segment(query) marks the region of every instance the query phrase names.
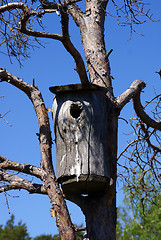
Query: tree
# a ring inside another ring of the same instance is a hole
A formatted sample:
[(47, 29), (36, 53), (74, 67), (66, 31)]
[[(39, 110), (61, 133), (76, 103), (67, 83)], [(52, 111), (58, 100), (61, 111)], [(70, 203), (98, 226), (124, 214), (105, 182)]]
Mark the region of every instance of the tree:
[[(0, 229), (0, 239), (7, 240), (31, 240), (31, 238), (29, 235), (26, 224), (23, 224), (21, 220), (18, 224), (19, 225), (15, 225), (14, 222), (15, 218), (14, 215), (11, 215), (10, 219), (7, 221), (4, 227), (1, 224)], [(59, 234), (52, 236), (51, 234), (49, 235), (44, 235), (46, 234), (38, 236), (32, 239), (35, 240), (59, 240), (61, 239)], [(82, 225), (79, 227), (75, 225), (75, 229), (76, 228), (80, 230), (76, 232), (76, 239), (79, 240), (83, 239), (83, 234), (82, 229), (83, 231)]]
[(14, 217), (12, 214), (10, 220), (7, 221), (5, 226), (0, 226), (0, 239), (7, 240), (31, 240), (27, 231), (27, 228), (25, 224), (22, 224), (21, 220), (18, 224), (19, 225), (14, 225)]
[[(40, 92), (36, 86), (34, 80), (32, 85), (27, 84), (26, 82), (10, 73), (5, 68), (0, 68), (0, 75), (1, 81), (4, 81), (15, 86), (25, 93), (31, 101), (35, 110), (39, 124), (39, 136), (41, 155), (41, 167), (36, 167), (32, 165), (13, 162), (2, 156), (0, 157), (1, 165), (0, 179), (4, 184), (0, 189), (1, 193), (13, 189), (25, 189), (31, 193), (35, 193), (48, 195), (54, 212), (56, 217), (61, 239), (75, 239), (75, 230), (70, 218), (65, 202), (64, 197), (77, 204), (82, 210), (86, 218), (88, 238), (91, 240), (96, 239), (110, 239), (112, 240), (116, 238), (116, 183), (117, 173), (116, 169), (117, 157), (117, 135), (118, 117), (121, 111), (130, 99), (133, 99), (135, 111), (142, 123), (157, 130), (161, 130), (161, 123), (151, 118), (145, 113), (140, 101), (140, 96), (142, 89), (146, 87), (144, 82), (137, 80), (132, 83), (129, 89), (116, 98), (113, 93), (112, 80), (109, 61), (109, 57), (112, 51), (107, 51), (105, 47), (104, 34), (104, 25), (106, 13), (106, 8), (109, 2), (108, 0), (86, 1), (85, 11), (81, 10), (76, 1), (50, 2), (46, 0), (37, 2), (33, 1), (31, 5), (26, 2), (9, 2), (3, 1), (0, 8), (1, 18), (1, 45), (6, 44), (6, 51), (10, 58), (14, 55), (20, 63), (22, 57), (28, 57), (27, 49), (33, 46), (32, 37), (36, 42), (40, 38), (46, 38), (60, 41), (76, 62), (76, 69), (83, 87), (87, 87), (93, 84), (97, 85), (106, 89), (107, 106), (108, 118), (108, 128), (107, 145), (110, 161), (110, 182), (105, 192), (98, 196), (94, 195), (83, 196), (73, 195), (63, 195), (62, 191), (56, 179), (55, 173), (53, 168), (51, 151), (52, 141), (50, 127), (47, 110), (44, 101)], [(124, 1), (122, 6), (117, 4), (117, 1), (112, 0), (116, 13), (119, 24), (130, 26), (131, 33), (135, 31), (134, 25), (143, 23), (142, 16), (153, 20), (145, 3), (131, 0)], [(44, 15), (56, 13), (60, 14), (62, 34), (57, 34), (35, 30), (42, 23)], [(82, 57), (71, 41), (69, 33), (69, 16), (70, 14), (81, 31), (82, 40), (88, 72), (88, 74)], [(36, 177), (42, 181), (42, 184), (36, 184), (11, 173), (6, 170), (12, 170), (28, 174)], [(125, 16), (125, 21), (121, 22), (122, 16)]]
[[(59, 234), (56, 235), (55, 234), (52, 238), (52, 235), (41, 235), (34, 238), (34, 240), (61, 240), (61, 239)], [(83, 238), (83, 232), (76, 232), (76, 240), (82, 240)]]
[(54, 238), (50, 235), (41, 235), (36, 237), (35, 236), (34, 240), (44, 240), (42, 239), (47, 240), (53, 240)]
[[(84, 229), (82, 223), (80, 226), (76, 226), (75, 224), (76, 234), (76, 240), (82, 240), (83, 238), (84, 233), (83, 235), (83, 233)], [(53, 236), (53, 240), (61, 240), (61, 238), (59, 234), (57, 234)], [(37, 240), (42, 240), (40, 239), (34, 239)]]
[[(142, 197), (145, 193), (140, 190), (139, 188), (135, 191), (133, 191), (133, 195), (131, 195), (127, 187), (123, 190), (125, 191), (125, 195), (124, 202), (125, 206), (120, 208), (119, 210), (117, 230), (118, 235), (117, 239), (151, 239), (156, 240), (154, 239), (159, 239), (161, 235), (160, 225), (161, 211), (161, 197), (160, 193), (156, 198), (155, 192), (152, 191), (150, 200), (147, 198)], [(148, 182), (152, 180), (153, 181), (151, 173), (146, 176), (147, 185), (149, 185)], [(138, 181), (141, 174), (138, 174), (138, 175), (135, 180)], [(159, 186), (155, 185), (157, 190)], [(139, 184), (140, 186), (141, 188), (141, 184)]]

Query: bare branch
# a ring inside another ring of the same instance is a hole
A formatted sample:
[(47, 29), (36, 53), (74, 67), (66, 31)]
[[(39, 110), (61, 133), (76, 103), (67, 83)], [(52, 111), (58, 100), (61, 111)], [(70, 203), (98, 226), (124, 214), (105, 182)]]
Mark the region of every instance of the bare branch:
[(68, 26), (69, 18), (67, 13), (64, 8), (63, 10), (60, 11), (61, 15), (61, 19), (62, 29), (63, 38), (62, 42), (67, 51), (72, 55), (76, 63), (76, 71), (78, 72), (82, 85), (89, 85), (89, 83), (88, 79), (87, 74), (83, 60), (80, 54), (76, 48), (75, 48), (70, 39), (69, 35), (69, 31)]
[(47, 0), (39, 0), (39, 2), (40, 2), (43, 9), (59, 9), (59, 4), (58, 4), (54, 2), (50, 2)]
[(3, 192), (8, 191), (14, 189), (24, 189), (31, 193), (47, 194), (47, 192), (44, 186), (39, 184), (36, 184), (27, 180), (21, 178), (15, 175), (9, 173), (3, 172), (5, 171), (0, 170), (0, 181), (7, 182), (11, 183), (8, 185), (4, 184), (4, 185), (0, 187), (0, 192)]
[(6, 192), (4, 190), (3, 192), (6, 200), (6, 204), (8, 209), (8, 213), (10, 214), (10, 210), (8, 201)]
[(120, 109), (121, 110), (133, 97), (136, 93), (141, 91), (144, 87), (145, 89), (146, 84), (142, 81), (140, 80), (136, 80), (133, 82), (132, 83), (129, 89), (128, 89), (118, 97), (116, 98), (116, 102), (118, 106)]
[(26, 11), (27, 13), (28, 9), (27, 5), (21, 2), (16, 2), (12, 3), (9, 3), (5, 5), (0, 6), (0, 13), (2, 13), (6, 11), (12, 10), (18, 8), (22, 9), (25, 13)]
[(26, 26), (28, 21), (31, 16), (35, 15), (40, 16), (44, 15), (47, 11), (40, 12), (32, 11), (28, 11), (30, 10), (26, 11), (25, 12), (25, 13), (21, 20), (21, 28), (17, 29), (21, 32), (28, 35), (28, 36), (32, 36), (36, 37), (45, 38), (53, 39), (57, 40), (62, 41), (62, 35), (52, 33), (36, 31), (31, 29), (28, 29)]
[[(52, 3), (46, 0), (42, 0), (41, 3), (43, 8), (47, 9), (43, 11), (37, 11), (29, 9), (26, 4), (20, 3), (14, 3), (0, 7), (0, 12), (8, 11), (10, 10), (17, 9), (21, 9), (23, 12), (19, 20), (19, 26), (13, 26), (13, 29), (15, 29), (24, 34), (28, 36), (31, 36), (37, 38), (45, 38), (57, 40), (61, 41), (66, 49), (72, 56), (74, 59), (76, 63), (76, 69), (79, 75), (81, 81), (83, 85), (89, 85), (89, 83), (84, 63), (82, 58), (80, 54), (71, 42), (68, 31), (68, 14), (66, 11), (66, 7), (63, 7), (63, 3), (62, 5), (54, 3)], [(35, 31), (31, 26), (29, 21), (32, 16), (35, 16), (39, 18), (42, 16), (46, 13), (50, 13), (59, 10), (61, 14), (62, 31), (62, 35), (46, 32), (39, 31)], [(71, 2), (67, 2), (69, 3), (64, 3), (64, 6), (66, 6), (74, 3)], [(10, 28), (10, 26), (6, 21), (6, 25)], [(10, 50), (14, 53), (14, 49)]]
[(158, 153), (159, 152), (161, 152), (161, 147), (159, 146), (157, 146), (151, 143), (150, 138), (150, 137), (154, 135), (155, 128), (152, 132), (153, 133), (149, 133), (148, 128), (148, 126), (146, 129), (144, 123), (140, 122), (141, 129), (142, 129), (145, 134), (145, 139), (147, 142), (149, 147), (150, 147), (155, 151)]
[(134, 144), (134, 143), (139, 141), (143, 139), (136, 139), (134, 140), (127, 144), (127, 145), (124, 149), (119, 155), (117, 158), (118, 161), (122, 155), (126, 152), (128, 148)]
[(118, 25), (123, 26), (129, 26), (130, 28), (130, 37), (131, 37), (133, 32), (139, 34), (139, 35), (143, 35), (136, 31), (134, 25), (138, 25), (142, 24), (146, 22), (146, 20), (142, 20), (143, 18), (144, 17), (150, 20), (150, 21), (157, 22), (152, 18), (152, 14), (150, 14), (150, 8), (146, 8), (149, 4), (142, 1), (130, 0), (124, 0), (122, 5), (121, 0), (118, 4), (116, 0), (112, 0), (112, 2), (116, 11), (116, 14)]
[[(160, 189), (161, 183), (160, 179), (161, 161), (160, 162), (161, 154), (161, 149), (160, 145), (161, 141), (160, 132), (155, 129), (151, 128), (138, 117), (135, 114), (130, 120), (131, 127), (133, 128), (132, 136), (136, 138), (132, 141), (131, 141), (121, 153), (118, 158), (122, 156), (125, 157), (121, 159), (122, 163), (117, 163), (122, 171), (118, 175), (126, 184), (132, 195), (133, 190), (137, 191), (141, 190), (148, 201), (151, 201), (151, 194), (154, 194), (156, 196), (160, 193)], [(160, 119), (161, 110), (161, 101), (160, 94), (159, 94), (149, 101), (148, 100), (143, 108), (144, 110), (150, 104), (154, 106), (154, 108), (152, 111), (154, 119)], [(150, 175), (149, 182), (147, 180)], [(139, 178), (137, 177), (139, 172)]]
[(24, 23), (20, 26), (22, 27), (16, 30), (18, 30), (23, 33), (28, 35), (29, 36), (44, 38), (53, 39), (61, 41), (62, 40), (62, 36), (58, 34), (49, 33), (47, 32), (34, 31), (32, 30), (26, 29), (26, 25)]
[(9, 126), (13, 126), (5, 119), (7, 118), (3, 117), (11, 111), (6, 112), (6, 113), (2, 115), (0, 113), (0, 118), (2, 118)]
[[(29, 14), (30, 16), (33, 15), (43, 15), (48, 12), (49, 13), (50, 11), (50, 13), (54, 11), (54, 12), (59, 9), (61, 5), (60, 4), (48, 2), (48, 6), (47, 10), (46, 10), (39, 12), (32, 10), (30, 10), (26, 4), (22, 2), (12, 2), (14, 3), (9, 3), (5, 5), (0, 6), (0, 13), (2, 13), (6, 11), (9, 11), (15, 9), (21, 9), (25, 14)], [(44, 2), (46, 1), (42, 1), (40, 2)], [(50, 8), (49, 6), (50, 3)], [(52, 9), (53, 11), (50, 10)]]
[(155, 128), (153, 129), (161, 130), (161, 121), (157, 121), (149, 117), (147, 113), (144, 110), (140, 100), (140, 92), (136, 93), (133, 97), (133, 103), (135, 111), (138, 117), (145, 123), (150, 127)]
[[(0, 45), (5, 44), (7, 53), (10, 59), (14, 56), (18, 60), (21, 66), (21, 57), (23, 56), (24, 58), (29, 57), (30, 52), (27, 50), (37, 46), (30, 37), (31, 36), (35, 38), (34, 41), (41, 45), (36, 38), (46, 38), (53, 39), (61, 41), (62, 36), (58, 34), (41, 31), (35, 31), (34, 26), (35, 22), (40, 23), (42, 16), (47, 13), (53, 13), (58, 11), (59, 5), (55, 4), (55, 9), (46, 9), (44, 10), (40, 9), (40, 5), (34, 10), (31, 8), (32, 4), (29, 8), (25, 3), (19, 2), (11, 3), (4, 5), (0, 6), (1, 22), (3, 23), (0, 27)], [(41, 24), (40, 24), (42, 29), (43, 28)]]
[(43, 179), (43, 177), (45, 174), (44, 170), (38, 167), (33, 166), (29, 164), (20, 163), (11, 161), (4, 157), (0, 155), (0, 169), (13, 170), (20, 172), (22, 172), (28, 174), (29, 174), (38, 178)]
[[(50, 199), (51, 204), (54, 209), (57, 221), (57, 226), (58, 226), (61, 237), (62, 240), (68, 239), (75, 240), (75, 233), (73, 228), (68, 210), (61, 190), (58, 183), (57, 183), (53, 167), (52, 160), (51, 147), (52, 141), (48, 113), (43, 100), (42, 96), (37, 87), (28, 84), (21, 79), (16, 77), (2, 68), (0, 68), (0, 79), (9, 83), (15, 86), (26, 94), (32, 102), (36, 113), (39, 125), (40, 153), (41, 151), (41, 166), (45, 173), (43, 177), (43, 185), (45, 188)], [(24, 188), (23, 181), (19, 181), (21, 182), (16, 183), (17, 188)], [(4, 176), (6, 176), (6, 182), (9, 176), (4, 174), (1, 170), (3, 179), (4, 181)], [(36, 191), (33, 184), (29, 187), (31, 187), (31, 191)], [(41, 191), (40, 186), (35, 187), (39, 188)], [(14, 189), (14, 184), (12, 184), (12, 185)]]
[(44, 170), (51, 171), (51, 173), (55, 175), (53, 171), (52, 160), (51, 151), (52, 137), (51, 139), (50, 125), (47, 112), (42, 96), (37, 87), (32, 86), (27, 83), (8, 72), (4, 69), (0, 67), (0, 79), (9, 83), (15, 86), (24, 92), (29, 98), (32, 102), (36, 113), (39, 124), (40, 133), (39, 134), (40, 138), (41, 158), (41, 163)]

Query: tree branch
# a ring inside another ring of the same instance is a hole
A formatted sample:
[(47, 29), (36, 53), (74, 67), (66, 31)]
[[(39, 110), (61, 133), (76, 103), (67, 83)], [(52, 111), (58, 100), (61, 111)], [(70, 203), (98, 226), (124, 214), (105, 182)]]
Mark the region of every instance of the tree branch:
[[(68, 210), (61, 190), (58, 183), (57, 184), (56, 178), (53, 167), (52, 162), (51, 146), (52, 142), (49, 120), (47, 110), (44, 103), (42, 96), (37, 87), (28, 84), (21, 79), (16, 77), (2, 68), (0, 68), (0, 79), (9, 83), (15, 86), (22, 91), (28, 96), (32, 103), (34, 107), (37, 117), (39, 125), (40, 146), (41, 158), (41, 166), (45, 173), (43, 177), (43, 184), (45, 188), (50, 199), (51, 204), (54, 209), (56, 217), (56, 221), (62, 240), (70, 239), (71, 240), (75, 240), (75, 233), (73, 228)], [(5, 172), (2, 176), (4, 177)], [(21, 186), (19, 184), (19, 189)], [(7, 174), (6, 177), (7, 182)], [(24, 187), (22, 184), (22, 188)]]
[(26, 12), (21, 20), (21, 28), (18, 28), (18, 30), (22, 33), (27, 34), (25, 35), (37, 37), (44, 38), (52, 39), (62, 41), (62, 35), (46, 32), (42, 32), (29, 29), (26, 28), (26, 26), (27, 22), (32, 15), (33, 15), (31, 11), (31, 13), (29, 12), (27, 12), (27, 14)]
[(70, 5), (68, 0), (67, 0), (65, 2), (65, 6), (67, 6), (68, 11), (73, 18), (77, 26), (82, 26), (80, 25), (84, 24), (84, 20), (83, 16), (84, 16), (82, 11), (80, 9), (76, 3), (71, 4)]
[(120, 111), (127, 103), (132, 97), (133, 99), (133, 103), (135, 111), (137, 115), (144, 123), (153, 128), (159, 130), (161, 130), (161, 121), (158, 121), (154, 120), (148, 116), (149, 115), (145, 112), (140, 100), (140, 97), (141, 91), (146, 85), (143, 81), (139, 80), (135, 80), (131, 85), (129, 89), (128, 89), (118, 97), (117, 96), (116, 102)]
[(157, 146), (151, 143), (151, 141), (150, 137), (152, 137), (154, 133), (155, 130), (156, 132), (155, 128), (150, 134), (148, 130), (148, 125), (146, 129), (144, 123), (140, 121), (140, 126), (145, 135), (145, 139), (147, 142), (149, 147), (150, 147), (154, 150), (152, 151), (161, 152), (161, 147), (159, 146)]
[(42, 185), (38, 184), (36, 184), (27, 180), (21, 178), (16, 175), (14, 175), (9, 173), (3, 172), (5, 171), (0, 170), (0, 181), (8, 182), (10, 183), (9, 185), (5, 185), (0, 187), (0, 192), (8, 191), (14, 189), (24, 189), (31, 193), (47, 194), (46, 188)]
[(0, 6), (0, 13), (2, 13), (6, 11), (12, 10), (18, 8), (24, 11), (24, 12), (28, 12), (28, 8), (27, 5), (21, 2), (15, 2), (13, 3), (9, 3), (5, 5)]
[(43, 9), (58, 9), (59, 8), (59, 4), (58, 4), (54, 2), (50, 2), (47, 0), (39, 0), (39, 2), (40, 2)]
[(1, 6), (0, 7), (0, 13), (4, 13), (3, 12), (12, 10), (16, 9), (20, 9), (22, 10), (24, 14), (20, 20), (21, 24), (21, 28), (14, 28), (20, 31), (22, 33), (26, 34), (30, 36), (38, 37), (47, 38), (58, 40), (60, 40), (61, 42), (62, 36), (58, 34), (49, 33), (47, 32), (33, 31), (35, 30), (27, 29), (26, 26), (27, 22), (31, 16), (41, 16), (48, 12), (49, 13), (50, 11), (50, 13), (54, 11), (56, 12), (58, 10), (59, 6), (58, 4), (52, 4), (52, 10), (48, 9), (48, 10), (41, 11), (37, 11), (29, 9), (26, 4), (17, 2), (13, 3), (9, 3), (5, 5)]
[(8, 112), (7, 112), (3, 115), (0, 114), (0, 118), (2, 118), (11, 128), (12, 125), (8, 122), (4, 116), (10, 112), (9, 110)]
[[(74, 46), (71, 41), (69, 36), (68, 23), (68, 14), (66, 11), (66, 6), (74, 3), (69, 1), (67, 3), (61, 4), (52, 3), (46, 0), (41, 0), (42, 7), (46, 10), (42, 11), (36, 11), (28, 8), (26, 4), (22, 3), (13, 3), (5, 5), (0, 7), (0, 13), (16, 9), (21, 9), (23, 12), (20, 17), (19, 24), (20, 22), (20, 26), (17, 27), (13, 26), (13, 28), (26, 35), (38, 38), (45, 38), (57, 40), (61, 41), (66, 49), (72, 56), (74, 59), (76, 63), (76, 69), (80, 78), (82, 84), (85, 85), (89, 85), (89, 83), (85, 66), (82, 58), (80, 54), (76, 48)], [(38, 31), (33, 30), (31, 26), (30, 25), (30, 18), (33, 16), (40, 17), (46, 13), (50, 13), (59, 10), (61, 14), (62, 34), (63, 35), (46, 32)]]
[(45, 176), (45, 171), (42, 169), (38, 167), (33, 166), (29, 164), (20, 163), (11, 161), (4, 157), (0, 155), (0, 169), (13, 170), (20, 172), (22, 172), (28, 174), (29, 174), (38, 178), (43, 179), (44, 174)]
[(69, 18), (67, 13), (64, 8), (63, 10), (60, 11), (61, 15), (61, 19), (62, 29), (63, 38), (62, 42), (67, 51), (71, 54), (74, 59), (76, 63), (76, 69), (79, 75), (82, 85), (89, 85), (89, 83), (88, 79), (87, 74), (83, 60), (80, 54), (76, 48), (75, 48), (70, 39), (69, 35), (69, 31), (68, 26)]
[(58, 40), (62, 42), (67, 51), (71, 54), (74, 59), (76, 63), (77, 68), (76, 69), (80, 78), (81, 83), (84, 85), (89, 85), (89, 83), (85, 67), (83, 60), (80, 54), (76, 48), (74, 46), (71, 41), (69, 35), (68, 24), (69, 18), (68, 20), (68, 15), (65, 9), (61, 6), (60, 10), (61, 16), (62, 31), (62, 35), (44, 32), (40, 32), (32, 30), (27, 29), (26, 26), (27, 22), (30, 17), (32, 13), (25, 13), (25, 14), (21, 21), (21, 28), (19, 29), (20, 31), (21, 32), (30, 36), (38, 37), (47, 38)]
[(121, 110), (133, 97), (136, 93), (141, 91), (144, 87), (145, 89), (146, 84), (142, 81), (140, 80), (136, 80), (133, 82), (132, 83), (129, 89), (128, 89), (124, 92), (118, 97), (116, 98), (116, 102), (118, 106), (119, 109)]
[(135, 143), (139, 141), (143, 140), (143, 138), (138, 138), (140, 139), (135, 139), (129, 143), (127, 145), (124, 149), (119, 155), (117, 158), (117, 162), (124, 153), (125, 152), (126, 152), (129, 147), (130, 147)]
[(24, 92), (29, 98), (32, 102), (36, 113), (39, 124), (40, 133), (40, 138), (41, 158), (41, 165), (43, 166), (44, 170), (50, 170), (53, 175), (53, 170), (51, 152), (51, 145), (52, 141), (51, 137), (50, 126), (47, 112), (42, 96), (37, 87), (30, 85), (22, 80), (23, 79), (18, 78), (5, 70), (6, 69), (0, 68), (0, 79), (9, 83), (13, 85)]
[(140, 92), (136, 93), (133, 97), (133, 103), (135, 111), (137, 115), (144, 123), (148, 125), (148, 126), (161, 131), (161, 121), (158, 121), (154, 120), (151, 118), (149, 116), (144, 110), (144, 109), (141, 103), (140, 96)]
[[(0, 6), (0, 13), (4, 13), (3, 12), (12, 10), (17, 9), (21, 9), (24, 13), (28, 14), (27, 13), (31, 15), (42, 15), (46, 13), (45, 11), (41, 12), (34, 11), (29, 9), (27, 5), (25, 3), (21, 2), (11, 2), (13, 3), (9, 3), (5, 5)], [(48, 8), (47, 8), (49, 12), (49, 9), (55, 10), (55, 11), (59, 9), (60, 5), (56, 3), (51, 3), (50, 1), (50, 8), (48, 4)], [(44, 2), (46, 1), (42, 1), (40, 2)], [(44, 9), (46, 9), (45, 6)]]
[[(143, 20), (143, 17), (145, 17), (149, 19), (150, 20), (155, 22), (156, 21), (152, 19), (152, 14), (150, 14), (150, 8), (146, 9), (146, 6), (149, 5), (149, 4), (142, 1), (128, 0), (120, 1), (112, 0), (113, 5), (116, 10), (116, 14), (118, 25), (123, 26), (129, 26), (130, 28), (130, 33), (131, 37), (133, 32), (138, 33), (136, 34), (142, 35), (137, 32), (133, 26), (134, 25), (138, 25), (142, 24), (146, 22), (146, 20)], [(123, 5), (122, 3), (123, 1)]]

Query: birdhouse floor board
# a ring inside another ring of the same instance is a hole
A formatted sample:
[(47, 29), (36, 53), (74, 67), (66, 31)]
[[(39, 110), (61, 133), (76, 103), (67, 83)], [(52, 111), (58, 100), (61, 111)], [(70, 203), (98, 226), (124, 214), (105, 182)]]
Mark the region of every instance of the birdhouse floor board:
[(58, 179), (62, 184), (62, 188), (64, 192), (64, 193), (83, 194), (91, 194), (101, 192), (105, 190), (109, 185), (110, 179), (102, 176), (94, 175), (80, 175), (80, 177), (78, 178), (73, 176), (73, 178), (72, 179), (70, 175), (69, 178), (65, 177), (65, 178)]

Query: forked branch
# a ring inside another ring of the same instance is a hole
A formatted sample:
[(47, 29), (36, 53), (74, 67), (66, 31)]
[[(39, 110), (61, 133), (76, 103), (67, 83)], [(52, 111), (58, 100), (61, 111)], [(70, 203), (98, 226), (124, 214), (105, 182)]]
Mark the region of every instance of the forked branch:
[(34, 176), (38, 178), (43, 179), (44, 174), (45, 176), (45, 171), (41, 168), (33, 166), (29, 164), (20, 163), (9, 160), (6, 158), (0, 155), (0, 169), (11, 170), (13, 170), (19, 172), (28, 174), (32, 176)]
[(24, 92), (29, 98), (32, 102), (36, 113), (39, 124), (40, 133), (40, 143), (41, 151), (42, 155), (41, 164), (42, 165), (44, 170), (49, 170), (53, 173), (52, 161), (51, 154), (51, 146), (52, 142), (51, 137), (50, 126), (47, 111), (41, 94), (37, 88), (37, 87), (28, 84), (21, 79), (13, 75), (4, 69), (0, 67), (0, 77), (1, 81), (5, 81), (13, 85)]
[(143, 107), (141, 103), (140, 96), (142, 89), (145, 88), (146, 84), (143, 81), (139, 80), (135, 80), (131, 85), (129, 89), (128, 89), (118, 97), (116, 98), (116, 102), (120, 110), (131, 100), (129, 99), (133, 99), (133, 103), (135, 111), (138, 117), (146, 124), (150, 127), (155, 128), (153, 129), (161, 130), (161, 121), (157, 121), (149, 117), (149, 115), (145, 112)]
[[(156, 21), (153, 18), (151, 13), (150, 12), (150, 8), (148, 7), (146, 7), (150, 4), (145, 2), (147, 1), (128, 0), (120, 1), (112, 0), (112, 2), (116, 11), (116, 14), (118, 25), (123, 26), (129, 26), (130, 28), (130, 36), (134, 32), (140, 35), (143, 35), (136, 31), (134, 25), (137, 25), (142, 24), (146, 22), (146, 18), (152, 21)], [(122, 3), (123, 1), (123, 5)]]
[[(9, 190), (18, 189), (24, 189), (28, 191), (30, 193), (47, 194), (46, 188), (42, 185), (40, 184), (36, 184), (32, 182), (22, 178), (14, 174), (8, 173), (1, 170), (0, 171), (0, 181), (5, 183), (1, 186), (0, 187), (0, 192), (9, 191)], [(7, 182), (10, 184), (5, 184)]]
[[(30, 8), (24, 3), (18, 3), (18, 2), (6, 4), (7, 5), (0, 6), (0, 13), (3, 13), (7, 11), (17, 10), (18, 9), (22, 10), (22, 13), (19, 13), (19, 15), (16, 15), (17, 20), (19, 17), (19, 25), (14, 25), (10, 27), (10, 23), (5, 22), (9, 28), (13, 30), (28, 36), (31, 36), (37, 38), (45, 38), (57, 40), (63, 43), (64, 46), (74, 59), (76, 63), (76, 69), (80, 78), (81, 83), (84, 85), (88, 85), (89, 83), (86, 70), (83, 59), (78, 51), (74, 46), (71, 41), (69, 35), (68, 23), (69, 19), (68, 18), (68, 14), (65, 6), (72, 4), (74, 2), (67, 2), (63, 4), (60, 4), (52, 3), (46, 0), (41, 0), (42, 8), (43, 6), (44, 10), (40, 10), (40, 9), (33, 10)], [(35, 17), (37, 19), (41, 19), (42, 16), (47, 13), (52, 13), (58, 11), (58, 9), (61, 15), (62, 35), (48, 32), (34, 30), (30, 21), (30, 17)], [(12, 49), (12, 53), (16, 56), (16, 54), (11, 45), (8, 43), (10, 48)], [(4, 33), (4, 39), (6, 34), (7, 33)], [(16, 34), (15, 32), (15, 36), (16, 38)]]

